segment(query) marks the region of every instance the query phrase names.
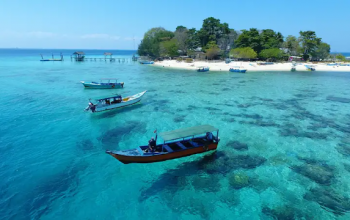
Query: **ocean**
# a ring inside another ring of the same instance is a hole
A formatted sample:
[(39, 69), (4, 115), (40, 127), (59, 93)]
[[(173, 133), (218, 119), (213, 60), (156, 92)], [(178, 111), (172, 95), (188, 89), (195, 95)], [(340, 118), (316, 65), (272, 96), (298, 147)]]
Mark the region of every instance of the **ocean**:
[[(215, 72), (199, 73), (187, 70), (169, 69), (131, 62), (131, 57), (136, 51), (111, 51), (114, 57), (127, 58), (126, 62), (93, 61), (75, 62), (69, 59), (74, 50), (45, 50), (1, 49), (0, 54), (1, 104), (0, 149), (0, 219), (189, 219), (350, 219), (350, 85), (350, 72), (252, 72), (245, 74), (225, 72)], [(147, 164), (123, 164), (106, 153), (105, 150), (124, 150), (147, 144), (156, 128), (159, 132), (194, 126), (203, 124), (210, 124), (220, 129), (220, 143), (216, 151), (163, 162)], [(115, 94), (132, 95), (145, 90), (147, 92), (140, 103), (130, 107), (93, 114), (84, 110), (91, 98)], [(124, 89), (108, 90), (85, 90), (80, 81), (95, 81), (101, 78), (117, 78), (125, 83)], [(40, 54), (49, 59), (52, 53), (58, 58), (61, 51), (66, 59), (62, 62), (40, 62)], [(103, 57), (104, 50), (84, 50), (87, 57)]]
[(344, 55), (347, 59), (350, 59), (350, 52), (331, 52), (331, 54), (340, 54)]

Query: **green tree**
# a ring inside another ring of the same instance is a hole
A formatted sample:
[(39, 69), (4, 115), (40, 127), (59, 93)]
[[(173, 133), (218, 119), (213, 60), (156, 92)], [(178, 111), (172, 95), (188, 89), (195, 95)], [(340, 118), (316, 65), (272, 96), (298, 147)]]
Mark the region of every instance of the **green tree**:
[(301, 46), (304, 60), (307, 60), (312, 53), (316, 50), (322, 39), (317, 37), (315, 32), (313, 31), (300, 31), (300, 35), (299, 39), (301, 43)]
[(326, 43), (322, 42), (317, 46), (317, 48), (312, 54), (311, 52), (312, 57), (318, 59), (323, 59), (321, 60), (328, 58), (330, 54), (330, 45)]
[(242, 32), (239, 36), (237, 40), (235, 42), (235, 47), (239, 48), (248, 47), (252, 48), (255, 51), (259, 53), (262, 49), (261, 43), (261, 39), (259, 33), (259, 32), (256, 28), (252, 28), (249, 30), (242, 30)]
[(187, 33), (188, 35), (187, 42), (186, 40), (187, 49), (189, 50), (193, 50), (201, 46), (199, 37), (198, 36), (197, 32), (195, 28), (191, 28), (193, 29), (189, 29)]
[(299, 41), (295, 36), (289, 35), (286, 39), (284, 43), (283, 42), (283, 47), (287, 49), (289, 54), (293, 56), (295, 56), (299, 55), (300, 48)]
[(283, 39), (283, 35), (279, 32), (276, 33), (276, 32), (270, 29), (264, 29), (260, 34), (260, 38), (261, 48), (263, 49), (280, 48), (282, 45), (284, 41)]
[(164, 41), (160, 42), (160, 56), (169, 56), (171, 57), (178, 56), (178, 45), (177, 40), (173, 38), (173, 39), (166, 41)]
[(208, 42), (213, 41), (217, 44), (219, 39), (224, 35), (230, 33), (229, 27), (227, 23), (223, 23), (221, 24), (219, 19), (216, 19), (212, 17), (210, 17), (204, 20), (203, 21), (202, 27), (197, 33), (202, 47), (207, 46)]
[(148, 55), (152, 57), (159, 57), (160, 53), (160, 42), (169, 40), (174, 37), (174, 33), (170, 31), (168, 31), (161, 27), (156, 27), (158, 28), (153, 28), (146, 32), (143, 39), (140, 44), (138, 50), (138, 54), (142, 56), (148, 56)]
[(224, 56), (226, 56), (229, 52), (232, 47), (233, 49), (234, 43), (234, 42), (238, 37), (238, 33), (234, 29), (230, 29), (230, 32), (228, 34), (224, 34), (221, 38), (219, 38), (217, 43), (219, 48), (224, 52)]
[(344, 62), (346, 61), (346, 57), (345, 56), (341, 54), (337, 54), (335, 57), (336, 59)]
[(266, 49), (262, 50), (259, 54), (260, 57), (267, 60), (278, 60), (282, 59), (285, 55), (283, 51), (277, 48), (272, 48), (270, 49)]
[(239, 58), (249, 59), (253, 59), (257, 57), (257, 53), (251, 48), (249, 47), (245, 47), (243, 48), (239, 48), (231, 49), (230, 53), (230, 57)]
[(215, 41), (212, 41), (208, 42), (208, 43), (205, 48), (206, 48), (206, 55), (208, 59), (212, 59), (219, 55), (220, 53), (220, 48), (216, 45)]
[(177, 45), (180, 51), (181, 49), (182, 53), (187, 53), (188, 46), (188, 42), (189, 36), (188, 29), (186, 27), (182, 26), (178, 26), (176, 29), (176, 31), (174, 33), (174, 37), (177, 41)]

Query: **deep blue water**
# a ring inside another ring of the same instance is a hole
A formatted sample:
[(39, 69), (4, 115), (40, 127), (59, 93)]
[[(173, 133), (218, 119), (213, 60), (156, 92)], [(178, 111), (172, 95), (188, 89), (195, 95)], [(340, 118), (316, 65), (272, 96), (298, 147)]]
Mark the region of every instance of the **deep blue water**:
[[(2, 104), (0, 134), (0, 219), (350, 219), (350, 201), (350, 72), (253, 72), (245, 74), (220, 72), (201, 73), (142, 65), (130, 61), (120, 62), (91, 61), (79, 63), (70, 61), (69, 55), (76, 50), (0, 50), (0, 75), (2, 86), (0, 100)], [(128, 149), (147, 143), (156, 128), (161, 132), (200, 124), (210, 124), (220, 129), (220, 142), (218, 151), (159, 163), (124, 165), (105, 153), (106, 149)], [(95, 114), (84, 112), (90, 98), (117, 93), (124, 95), (134, 94), (148, 89), (142, 102), (132, 107)], [(80, 80), (96, 80), (107, 77), (113, 77), (125, 82), (125, 88), (117, 90), (85, 90), (81, 84)], [(53, 51), (57, 56), (61, 52), (67, 57), (64, 62), (39, 62), (40, 54), (50, 56)], [(115, 57), (131, 58), (134, 51), (112, 51)], [(100, 56), (107, 51), (85, 51), (88, 56)]]
[(330, 54), (341, 54), (348, 58), (350, 58), (350, 52), (333, 52)]

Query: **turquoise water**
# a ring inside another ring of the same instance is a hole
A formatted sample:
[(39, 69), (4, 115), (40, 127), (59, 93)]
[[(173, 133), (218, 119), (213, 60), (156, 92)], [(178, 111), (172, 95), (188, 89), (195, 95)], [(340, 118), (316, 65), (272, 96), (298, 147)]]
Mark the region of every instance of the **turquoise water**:
[[(94, 62), (75, 63), (66, 57), (65, 62), (39, 62), (39, 54), (47, 51), (23, 50), (0, 50), (1, 103), (0, 164), (0, 219), (350, 219), (350, 160), (350, 72), (260, 72), (243, 74), (218, 72), (200, 73), (143, 65), (129, 61), (124, 63)], [(159, 163), (124, 165), (103, 152), (107, 149), (128, 149), (147, 143), (155, 130), (165, 131), (208, 123), (220, 129), (220, 143), (217, 151)], [(135, 94), (144, 90), (148, 90), (141, 103), (128, 108), (95, 114), (84, 112), (89, 98), (118, 93), (125, 95)], [(125, 82), (125, 88), (117, 90), (84, 90), (80, 80), (97, 80), (105, 77), (113, 77)], [(115, 56), (131, 58), (133, 51), (114, 51)], [(86, 51), (89, 56), (102, 54), (104, 51)], [(65, 56), (73, 51), (64, 51)]]

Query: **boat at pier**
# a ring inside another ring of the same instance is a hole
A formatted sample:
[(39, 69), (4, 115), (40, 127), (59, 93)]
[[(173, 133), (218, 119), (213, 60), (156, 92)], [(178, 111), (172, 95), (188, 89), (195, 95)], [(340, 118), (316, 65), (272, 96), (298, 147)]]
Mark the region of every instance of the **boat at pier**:
[(197, 68), (197, 72), (208, 72), (209, 71), (209, 67), (207, 66), (201, 66)]
[(235, 72), (244, 73), (248, 70), (244, 68), (239, 66), (233, 66), (235, 67), (232, 67), (228, 70), (231, 72)]
[(135, 104), (141, 101), (142, 96), (147, 92), (145, 91), (142, 92), (131, 96), (124, 97), (123, 99), (121, 95), (110, 96), (110, 97), (94, 99), (97, 101), (97, 104), (93, 104), (90, 98), (90, 101), (88, 107), (84, 110), (87, 111), (91, 110), (92, 113), (97, 112), (119, 108)]
[(134, 149), (117, 151), (107, 150), (106, 153), (109, 154), (124, 164), (133, 163), (147, 163), (158, 162), (178, 158), (189, 156), (195, 154), (216, 150), (220, 140), (218, 136), (220, 130), (210, 125), (202, 125), (193, 127), (180, 129), (159, 133), (159, 136), (163, 139), (163, 143), (156, 145), (157, 137), (155, 138), (153, 146), (147, 145), (138, 147)]
[(116, 78), (104, 78), (99, 81), (101, 82), (89, 82), (81, 81), (85, 88), (98, 89), (106, 89), (123, 88), (124, 86), (124, 82), (122, 82), (118, 83)]

